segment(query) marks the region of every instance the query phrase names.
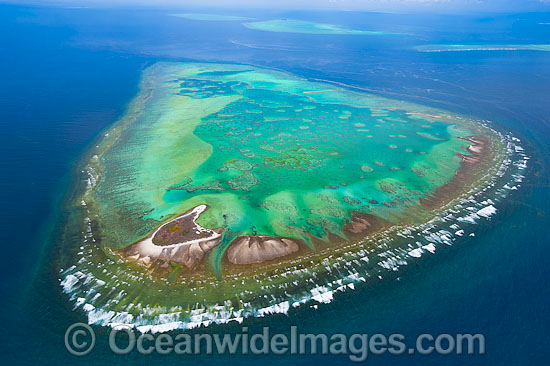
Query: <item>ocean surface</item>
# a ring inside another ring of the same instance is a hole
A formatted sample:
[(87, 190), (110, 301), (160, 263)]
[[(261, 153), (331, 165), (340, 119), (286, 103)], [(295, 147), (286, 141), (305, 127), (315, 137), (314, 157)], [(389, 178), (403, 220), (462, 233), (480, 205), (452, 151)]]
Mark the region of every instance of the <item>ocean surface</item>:
[[(244, 27), (237, 21), (203, 21), (167, 16), (171, 11), (26, 8), (2, 5), (0, 9), (0, 64), (0, 146), (2, 255), (0, 301), (2, 360), (5, 365), (34, 364), (137, 364), (257, 364), (260, 356), (244, 355), (203, 356), (115, 355), (108, 349), (107, 329), (96, 327), (97, 345), (89, 355), (78, 358), (65, 351), (64, 334), (69, 324), (85, 320), (84, 314), (75, 311), (60, 286), (55, 262), (64, 215), (62, 203), (70, 189), (79, 157), (124, 111), (126, 105), (136, 94), (141, 70), (158, 61), (196, 61), (241, 63), (283, 70), (303, 77), (340, 83), (395, 99), (409, 101), (493, 121), (494, 127), (520, 138), (530, 161), (522, 187), (497, 206), (498, 213), (477, 228), (475, 237), (468, 237), (410, 266), (401, 267), (398, 279), (339, 295), (329, 305), (245, 321), (251, 333), (260, 332), (263, 326), (271, 326), (271, 333), (288, 332), (290, 325), (297, 325), (301, 333), (402, 333), (412, 340), (420, 333), (484, 333), (486, 344), (486, 355), (370, 356), (366, 362), (376, 364), (439, 365), (443, 364), (546, 365), (550, 359), (550, 308), (550, 257), (548, 253), (550, 214), (550, 52), (530, 50), (488, 50), (437, 52), (420, 52), (414, 47), (438, 44), (497, 45), (550, 44), (549, 13), (447, 16), (414, 14), (234, 11), (226, 14), (264, 20), (286, 18), (341, 25), (349, 28), (407, 34), (400, 37), (263, 32)], [(261, 356), (265, 364), (349, 364), (348, 356), (287, 356)], [(192, 331), (213, 333), (238, 332), (241, 325), (233, 324)]]

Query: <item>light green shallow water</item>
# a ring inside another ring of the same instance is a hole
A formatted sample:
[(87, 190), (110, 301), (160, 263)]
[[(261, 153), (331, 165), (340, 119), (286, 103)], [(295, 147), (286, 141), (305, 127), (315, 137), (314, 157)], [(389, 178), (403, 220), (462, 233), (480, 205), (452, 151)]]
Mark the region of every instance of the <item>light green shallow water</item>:
[(211, 208), (200, 217), (199, 224), (211, 228), (224, 227), (228, 233), (283, 236), (309, 241), (311, 235), (326, 240), (328, 231), (343, 236), (341, 229), (349, 220), (353, 210), (371, 213), (395, 223), (411, 220), (411, 208), (416, 207), (422, 213), (418, 200), (448, 182), (459, 168), (465, 142), (455, 137), (473, 135), (473, 131), (452, 117), (436, 118), (414, 114), (420, 107), (300, 79), (284, 73), (234, 65), (198, 64), (158, 64), (145, 71), (144, 82), (147, 86), (137, 98), (140, 104), (139, 114), (125, 125), (119, 139), (102, 154), (103, 175), (96, 194), (106, 237), (105, 246), (120, 248), (127, 246), (164, 221), (199, 204), (208, 204)]

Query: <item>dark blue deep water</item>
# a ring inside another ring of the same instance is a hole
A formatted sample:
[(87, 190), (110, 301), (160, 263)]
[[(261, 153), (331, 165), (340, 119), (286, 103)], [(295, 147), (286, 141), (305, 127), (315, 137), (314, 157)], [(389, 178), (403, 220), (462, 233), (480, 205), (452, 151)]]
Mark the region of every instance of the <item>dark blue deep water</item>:
[[(412, 50), (415, 45), (437, 43), (496, 44), (550, 44), (550, 24), (549, 13), (452, 16), (356, 13), (256, 13), (245, 11), (232, 13), (266, 19), (285, 17), (341, 24), (353, 27), (409, 33), (407, 37), (375, 37), (284, 34), (249, 30), (236, 22), (200, 22), (165, 16), (168, 11), (24, 8), (0, 5), (0, 197), (1, 209), (0, 358), (3, 365), (36, 364), (166, 364), (289, 365), (349, 364), (348, 356), (165, 356), (115, 355), (108, 351), (106, 329), (96, 329), (98, 344), (93, 352), (79, 359), (65, 351), (63, 333), (71, 323), (83, 320), (60, 290), (55, 265), (59, 224), (63, 219), (62, 200), (67, 191), (79, 156), (103, 129), (116, 120), (136, 92), (141, 69), (159, 60), (192, 60), (238, 62), (283, 69), (305, 77), (336, 81), (394, 98), (412, 101), (492, 120), (500, 130), (509, 131), (521, 138), (531, 160), (523, 187), (498, 206), (499, 213), (473, 237), (464, 240), (403, 270), (400, 279), (338, 296), (333, 303), (285, 316), (279, 315), (247, 322), (251, 334), (267, 324), (273, 333), (286, 332), (291, 325), (298, 325), (301, 333), (401, 333), (413, 340), (419, 333), (484, 333), (487, 341), (485, 356), (369, 356), (367, 364), (445, 365), (449, 364), (530, 365), (550, 365), (550, 121), (550, 52), (512, 51), (423, 53)], [(211, 332), (237, 331), (239, 327), (232, 325), (207, 330)]]

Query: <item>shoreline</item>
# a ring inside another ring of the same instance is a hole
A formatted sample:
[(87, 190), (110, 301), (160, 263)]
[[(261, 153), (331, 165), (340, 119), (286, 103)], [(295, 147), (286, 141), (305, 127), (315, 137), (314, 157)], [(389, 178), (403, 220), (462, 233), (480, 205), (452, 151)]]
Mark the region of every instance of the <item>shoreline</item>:
[[(135, 262), (148, 266), (152, 264), (156, 261), (172, 261), (185, 264), (189, 268), (193, 267), (202, 260), (203, 256), (210, 250), (218, 245), (221, 239), (221, 233), (215, 230), (206, 229), (196, 223), (196, 219), (208, 208), (207, 205), (199, 205), (183, 214), (161, 225), (145, 238), (119, 251), (128, 261)], [(167, 245), (156, 245), (154, 242), (155, 237), (165, 226), (190, 216), (193, 224), (198, 231), (208, 231), (212, 234), (207, 238), (194, 239)]]

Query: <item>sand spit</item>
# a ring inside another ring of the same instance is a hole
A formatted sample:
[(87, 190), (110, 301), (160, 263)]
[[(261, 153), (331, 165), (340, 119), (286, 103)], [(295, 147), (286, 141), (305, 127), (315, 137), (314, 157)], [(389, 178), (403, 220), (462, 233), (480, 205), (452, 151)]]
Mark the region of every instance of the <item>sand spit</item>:
[[(189, 268), (195, 267), (203, 258), (206, 253), (215, 247), (218, 246), (221, 240), (221, 229), (212, 230), (204, 228), (196, 223), (196, 219), (209, 207), (206, 205), (200, 205), (174, 219), (163, 224), (147, 237), (133, 244), (122, 251), (123, 256), (128, 260), (141, 263), (148, 266), (158, 260), (172, 261), (178, 263), (182, 263)], [(176, 240), (176, 235), (166, 235), (175, 233), (171, 228), (186, 229), (185, 237), (189, 239), (181, 242), (168, 242), (168, 240)], [(163, 245), (156, 245), (161, 241)]]

